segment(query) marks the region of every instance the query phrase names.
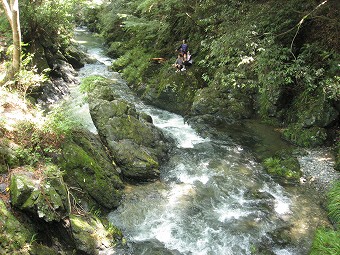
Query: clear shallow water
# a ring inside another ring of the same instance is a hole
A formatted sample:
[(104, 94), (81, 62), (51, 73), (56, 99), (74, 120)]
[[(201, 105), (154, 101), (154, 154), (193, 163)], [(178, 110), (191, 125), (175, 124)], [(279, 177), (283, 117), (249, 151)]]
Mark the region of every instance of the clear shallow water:
[[(105, 57), (101, 45), (101, 39), (93, 37), (84, 30), (77, 30), (75, 39), (88, 48), (88, 53), (99, 61), (89, 64), (80, 70), (80, 78), (96, 73), (115, 80), (114, 88), (123, 98), (134, 104), (138, 110), (143, 111), (152, 116), (154, 124), (160, 128), (168, 135), (175, 139), (177, 147), (173, 149), (170, 159), (161, 169), (161, 180), (158, 182), (134, 186), (127, 185), (125, 199), (119, 208), (108, 215), (108, 219), (122, 230), (128, 241), (128, 245), (125, 249), (117, 251), (117, 254), (185, 254), (217, 255), (224, 254), (258, 254), (254, 251), (262, 250), (281, 255), (298, 254), (308, 254), (314, 229), (320, 224), (326, 222), (326, 216), (311, 193), (300, 187), (283, 187), (273, 181), (256, 161), (251, 150), (244, 148), (233, 139), (208, 139), (201, 137), (185, 122), (181, 116), (146, 105), (136, 98), (117, 73), (111, 72), (108, 68), (112, 60)], [(88, 117), (84, 103), (78, 107), (85, 107), (79, 114)]]

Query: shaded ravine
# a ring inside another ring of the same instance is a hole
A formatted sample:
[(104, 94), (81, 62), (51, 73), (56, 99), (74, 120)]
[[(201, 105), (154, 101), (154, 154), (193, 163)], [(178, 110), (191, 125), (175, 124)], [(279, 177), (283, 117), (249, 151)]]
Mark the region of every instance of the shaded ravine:
[[(318, 196), (305, 186), (281, 186), (265, 173), (261, 165), (257, 163), (252, 152), (230, 138), (231, 134), (222, 139), (202, 138), (178, 115), (143, 104), (129, 89), (118, 73), (111, 72), (108, 68), (112, 60), (104, 56), (100, 40), (92, 36), (84, 30), (77, 30), (76, 40), (88, 49), (88, 53), (99, 61), (86, 65), (80, 71), (80, 77), (97, 74), (119, 81), (115, 83), (114, 88), (126, 100), (136, 105), (137, 109), (151, 115), (154, 123), (177, 142), (177, 147), (173, 149), (169, 160), (161, 169), (161, 181), (136, 186), (128, 185), (125, 191), (126, 195), (121, 206), (107, 216), (112, 223), (121, 228), (128, 241), (127, 247), (117, 250), (117, 254), (250, 254), (256, 254), (262, 251), (274, 254), (308, 254), (315, 228), (327, 223), (326, 213), (320, 208)], [(74, 100), (74, 108), (87, 124), (91, 131), (96, 132), (89, 115), (87, 106)], [(78, 88), (73, 88), (72, 97), (77, 98)]]

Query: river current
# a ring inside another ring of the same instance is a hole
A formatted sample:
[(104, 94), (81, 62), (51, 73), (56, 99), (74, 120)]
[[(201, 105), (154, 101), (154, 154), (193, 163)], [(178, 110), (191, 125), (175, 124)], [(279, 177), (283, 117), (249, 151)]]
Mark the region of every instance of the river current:
[[(82, 29), (76, 29), (75, 40), (86, 47), (88, 52), (96, 61), (92, 64), (87, 64), (79, 72), (80, 78), (95, 74), (104, 76), (113, 80), (118, 80), (113, 87), (126, 100), (135, 105), (138, 110), (145, 112), (152, 117), (153, 123), (176, 141), (176, 147), (172, 150), (169, 161), (161, 167), (161, 178), (157, 182), (138, 185), (127, 185), (124, 198), (120, 207), (108, 215), (108, 220), (121, 229), (127, 240), (126, 248), (117, 248), (116, 254), (143, 254), (147, 255), (160, 254), (226, 255), (257, 254), (276, 254), (280, 255), (301, 254), (308, 254), (315, 228), (327, 222), (326, 215), (313, 195), (302, 187), (296, 186), (282, 186), (273, 180), (256, 160), (251, 150), (245, 148), (236, 141), (230, 138), (221, 139), (203, 138), (180, 116), (145, 104), (133, 94), (119, 74), (109, 70), (112, 60), (104, 54), (101, 40)], [(75, 109), (92, 132), (96, 131), (89, 114), (87, 105), (76, 103)], [(77, 88), (74, 88), (72, 93), (77, 94)]]

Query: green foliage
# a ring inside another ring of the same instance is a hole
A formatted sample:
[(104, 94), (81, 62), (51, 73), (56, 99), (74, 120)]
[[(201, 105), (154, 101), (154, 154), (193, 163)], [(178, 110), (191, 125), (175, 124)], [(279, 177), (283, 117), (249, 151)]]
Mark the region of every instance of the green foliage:
[(292, 179), (298, 180), (301, 176), (301, 172), (299, 168), (299, 165), (296, 159), (292, 157), (285, 158), (281, 158), (274, 156), (276, 157), (271, 157), (264, 160), (264, 166), (268, 173), (274, 175), (286, 178), (287, 179)]
[[(5, 36), (7, 38), (11, 38), (12, 34), (11, 32), (11, 28), (6, 16), (4, 13), (4, 12), (1, 7), (0, 10), (0, 34)], [(1, 57), (1, 52), (0, 55)]]
[(32, 1), (28, 0), (20, 1), (20, 14), (23, 39), (25, 42), (44, 41), (48, 38), (53, 38), (53, 43), (56, 45), (63, 45), (69, 41), (71, 33), (73, 32), (74, 10), (77, 5), (77, 1), (57, 0)]
[(104, 82), (106, 85), (107, 79), (101, 76), (97, 75), (91, 75), (93, 76), (89, 76), (83, 79), (82, 80), (80, 86), (80, 91), (84, 93), (88, 93), (92, 91), (94, 88)]
[[(254, 100), (255, 111), (264, 119), (274, 118), (285, 125), (294, 124), (300, 127), (327, 127), (334, 124), (330, 117), (328, 124), (324, 118), (307, 125), (316, 115), (312, 105), (306, 110), (306, 103), (312, 102), (321, 103), (318, 114), (335, 116), (338, 112), (333, 107), (339, 100), (339, 49), (336, 37), (340, 38), (338, 30), (339, 16), (333, 11), (334, 3), (330, 0), (319, 8), (315, 9), (319, 4), (318, 0), (307, 1), (288, 0), (283, 2), (273, 1), (238, 1), (234, 0), (184, 1), (137, 0), (129, 1), (119, 0), (107, 2), (98, 13), (99, 27), (109, 47), (110, 55), (119, 58), (113, 64), (113, 69), (122, 73), (124, 77), (133, 87), (166, 93), (171, 90), (178, 97), (189, 98), (178, 102), (193, 102), (196, 94), (200, 93), (200, 98), (214, 105), (215, 101), (201, 93), (200, 89), (207, 86), (220, 92), (215, 96), (231, 102), (239, 94), (247, 94), (250, 100)], [(326, 139), (325, 129), (306, 129), (289, 127), (285, 133), (286, 138), (301, 146), (313, 146), (322, 144)], [(190, 50), (194, 58), (194, 65), (187, 74), (174, 75), (171, 65), (175, 60), (175, 50), (183, 38), (188, 39)], [(158, 65), (152, 65), (148, 60), (154, 57), (163, 57), (169, 61)], [(231, 104), (222, 102), (219, 106), (222, 108)], [(302, 130), (302, 138), (297, 136)], [(324, 33), (319, 33), (321, 26)], [(315, 97), (323, 100), (315, 101)]]
[(116, 240), (122, 240), (122, 243), (123, 245), (126, 240), (124, 240), (122, 231), (110, 222), (109, 222), (107, 227), (107, 231), (111, 234), (115, 241)]
[(75, 118), (73, 114), (72, 109), (70, 109), (61, 105), (61, 106), (57, 107), (50, 111), (47, 117), (47, 119), (43, 127), (42, 127), (44, 131), (55, 135), (62, 139), (63, 138), (68, 136), (71, 134), (72, 130), (76, 129), (82, 126), (81, 122)]
[(313, 241), (312, 246), (310, 253), (310, 255), (317, 255), (322, 254), (327, 255), (325, 254), (331, 255), (335, 255), (340, 254), (340, 242), (339, 244), (340, 236), (340, 231), (335, 231), (327, 229), (318, 229), (315, 236)]
[(15, 75), (15, 79), (12, 81), (7, 82), (7, 85), (10, 85), (10, 88), (15, 89), (21, 93), (22, 93), (25, 97), (27, 92), (35, 87), (39, 87), (42, 83), (48, 79), (47, 75), (46, 74), (49, 70), (50, 69), (46, 69), (41, 73), (39, 73), (37, 67), (32, 65), (31, 62), (32, 64), (33, 55), (29, 53), (26, 54), (24, 53), (21, 54), (22, 60), (22, 67), (19, 72)]
[(130, 83), (135, 83), (139, 84), (140, 83), (149, 76), (152, 71), (150, 59), (152, 57), (152, 53), (145, 52), (145, 49), (136, 47), (127, 52), (116, 61), (114, 61), (112, 65), (113, 69), (117, 71), (121, 71), (124, 78)]
[(14, 132), (14, 141), (20, 146), (15, 150), (16, 157), (20, 162), (21, 165), (27, 164), (34, 165), (42, 160), (48, 160), (55, 157), (61, 153), (61, 145), (65, 139), (71, 132), (73, 130), (81, 125), (70, 113), (61, 108), (57, 108), (50, 112), (47, 119), (42, 126), (32, 122), (26, 121), (19, 122), (16, 129)]
[(330, 218), (339, 229), (340, 227), (340, 183), (339, 181), (335, 183), (331, 189), (328, 194), (328, 203), (327, 207), (329, 216)]
[(60, 153), (59, 149), (60, 147), (60, 142), (62, 142), (62, 137), (58, 136), (55, 134), (39, 128), (33, 123), (24, 121), (19, 123), (15, 132), (15, 142), (20, 146), (16, 149), (15, 153), (21, 165), (29, 164), (30, 165), (34, 165), (46, 157), (51, 157), (55, 154)]

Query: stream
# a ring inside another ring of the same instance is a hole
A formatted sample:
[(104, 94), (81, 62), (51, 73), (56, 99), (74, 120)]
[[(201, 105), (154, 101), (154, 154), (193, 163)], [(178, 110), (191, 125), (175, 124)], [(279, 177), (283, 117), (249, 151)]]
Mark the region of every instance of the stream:
[[(121, 229), (127, 240), (127, 246), (118, 249), (114, 254), (126, 254), (147, 255), (160, 254), (207, 255), (276, 254), (280, 255), (299, 254), (308, 254), (315, 229), (319, 226), (327, 224), (327, 216), (321, 207), (317, 195), (300, 185), (291, 185), (283, 186), (274, 181), (257, 161), (252, 151), (244, 147), (230, 134), (224, 138), (202, 137), (178, 115), (145, 104), (133, 94), (118, 73), (110, 71), (108, 67), (113, 60), (105, 56), (100, 38), (95, 37), (84, 29), (76, 29), (75, 40), (87, 48), (88, 53), (98, 61), (88, 64), (78, 72), (80, 77), (98, 74), (117, 81), (113, 87), (126, 100), (135, 105), (137, 109), (152, 116), (153, 123), (176, 141), (176, 147), (172, 150), (169, 161), (161, 167), (161, 177), (159, 181), (138, 185), (126, 185), (124, 198), (120, 207), (108, 215), (108, 220)], [(92, 132), (96, 132), (88, 111), (88, 106), (75, 101), (74, 109)], [(269, 137), (272, 131), (264, 127), (260, 127)], [(278, 138), (272, 138), (273, 145), (280, 143)], [(77, 88), (72, 88), (73, 97), (78, 93)]]

